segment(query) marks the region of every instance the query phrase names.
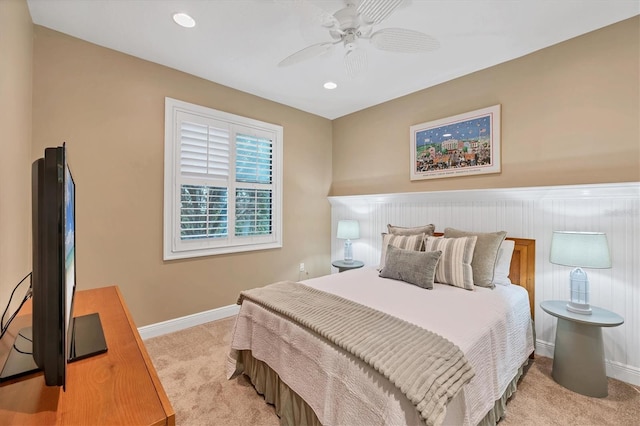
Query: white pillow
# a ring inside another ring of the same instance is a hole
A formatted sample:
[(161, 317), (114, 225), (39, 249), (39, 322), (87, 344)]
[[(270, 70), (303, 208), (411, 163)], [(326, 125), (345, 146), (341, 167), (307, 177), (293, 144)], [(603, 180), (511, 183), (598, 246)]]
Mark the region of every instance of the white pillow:
[(511, 260), (515, 245), (514, 241), (505, 239), (502, 243), (498, 252), (497, 260), (494, 275), (493, 284), (509, 286), (512, 283), (508, 277), (509, 273)]

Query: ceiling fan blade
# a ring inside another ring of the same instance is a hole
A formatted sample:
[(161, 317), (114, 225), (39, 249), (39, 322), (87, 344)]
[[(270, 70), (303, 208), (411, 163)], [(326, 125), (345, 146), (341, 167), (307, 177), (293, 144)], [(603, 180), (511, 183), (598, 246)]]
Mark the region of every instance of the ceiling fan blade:
[(433, 51), (438, 49), (440, 45), (437, 39), (433, 37), (418, 31), (400, 28), (388, 28), (377, 31), (370, 36), (370, 40), (373, 45), (379, 49), (388, 51), (406, 53), (416, 53)]
[(366, 71), (367, 65), (367, 58), (366, 51), (363, 49), (357, 47), (347, 51), (345, 55), (345, 66), (346, 72), (349, 77), (354, 78)]
[(362, 0), (357, 7), (357, 12), (361, 14), (366, 22), (370, 24), (377, 24), (381, 22), (397, 9), (403, 2), (403, 0)]
[(284, 67), (292, 65), (314, 57), (319, 56), (327, 52), (332, 49), (336, 42), (324, 42), (309, 46), (297, 52), (296, 52), (282, 60), (278, 65), (280, 67)]

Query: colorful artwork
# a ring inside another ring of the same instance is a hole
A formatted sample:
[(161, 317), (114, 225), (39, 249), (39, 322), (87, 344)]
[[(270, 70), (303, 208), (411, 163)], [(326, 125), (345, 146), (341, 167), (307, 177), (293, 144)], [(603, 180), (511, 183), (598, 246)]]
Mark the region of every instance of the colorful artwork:
[(410, 142), (411, 162), (411, 180), (439, 178), (462, 176), (500, 172), (500, 105), (482, 109), (442, 119), (414, 125), (410, 127), (411, 138)]

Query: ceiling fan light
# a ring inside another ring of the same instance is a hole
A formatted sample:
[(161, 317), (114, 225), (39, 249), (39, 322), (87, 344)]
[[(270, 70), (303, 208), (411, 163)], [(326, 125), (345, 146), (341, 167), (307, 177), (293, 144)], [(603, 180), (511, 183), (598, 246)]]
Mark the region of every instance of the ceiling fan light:
[(174, 13), (173, 15), (173, 19), (175, 23), (185, 28), (193, 28), (196, 24), (195, 20), (192, 17), (185, 13), (180, 12), (178, 13)]

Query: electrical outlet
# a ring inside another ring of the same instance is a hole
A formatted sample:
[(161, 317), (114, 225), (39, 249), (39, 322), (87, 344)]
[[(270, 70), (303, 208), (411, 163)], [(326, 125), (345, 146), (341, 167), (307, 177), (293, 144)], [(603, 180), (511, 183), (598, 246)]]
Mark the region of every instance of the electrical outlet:
[(299, 266), (299, 271), (301, 272), (305, 272), (305, 265), (304, 263), (300, 263)]

